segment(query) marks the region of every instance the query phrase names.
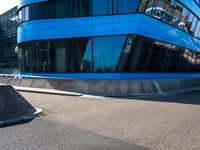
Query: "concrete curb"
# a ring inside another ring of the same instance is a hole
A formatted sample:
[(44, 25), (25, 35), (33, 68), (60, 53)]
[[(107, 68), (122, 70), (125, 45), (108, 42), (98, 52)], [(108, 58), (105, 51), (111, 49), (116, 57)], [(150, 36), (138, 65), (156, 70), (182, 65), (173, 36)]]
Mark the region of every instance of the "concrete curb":
[(10, 124), (15, 123), (22, 121), (24, 121), (28, 120), (33, 119), (40, 116), (42, 114), (43, 110), (39, 108), (35, 108), (36, 110), (36, 112), (29, 114), (21, 116), (18, 117), (13, 119), (2, 121), (0, 121), (0, 127), (3, 126)]
[[(192, 88), (190, 89), (177, 91), (171, 92), (166, 92), (160, 93), (148, 94), (144, 95), (140, 94), (136, 95), (130, 95), (118, 96), (115, 97), (117, 98), (123, 97), (124, 98), (137, 98), (138, 97), (139, 98), (152, 97), (167, 96), (175, 95), (183, 93), (196, 91), (200, 90), (200, 88)], [(116, 96), (106, 96), (109, 97), (114, 97)]]
[(47, 94), (58, 95), (73, 96), (82, 96), (83, 94), (71, 92), (62, 91), (58, 90), (48, 89), (35, 88), (23, 87), (18, 87), (14, 86), (14, 88), (18, 91), (26, 92), (41, 93)]

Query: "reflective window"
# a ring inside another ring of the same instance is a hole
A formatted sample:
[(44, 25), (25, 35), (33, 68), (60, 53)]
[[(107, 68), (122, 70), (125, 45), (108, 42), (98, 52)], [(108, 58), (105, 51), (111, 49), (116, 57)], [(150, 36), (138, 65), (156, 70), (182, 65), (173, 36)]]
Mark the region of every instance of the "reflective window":
[(154, 10), (155, 10), (154, 6), (157, 1), (158, 0), (150, 0), (148, 1), (147, 10), (146, 8), (145, 13), (149, 15), (153, 15), (154, 14)]
[(199, 38), (197, 29), (199, 29), (200, 27), (200, 20), (190, 11), (180, 3), (176, 0), (148, 0), (148, 3), (146, 0), (142, 0), (139, 7), (139, 12), (144, 12), (149, 15), (154, 17), (155, 18), (163, 21), (184, 31), (198, 38)]
[(199, 39), (200, 37), (200, 30), (199, 28), (198, 37)]
[(141, 2), (139, 8), (139, 12), (145, 12), (146, 6), (147, 8), (148, 0), (141, 0)]
[(119, 62), (116, 68), (117, 72), (195, 72), (200, 71), (200, 60), (199, 62), (200, 57), (199, 52), (197, 52), (173, 45), (159, 41), (150, 39), (144, 37), (138, 36), (134, 36), (130, 35), (127, 40), (126, 45), (120, 57)]
[(22, 72), (40, 72), (38, 73), (47, 72), (64, 72), (72, 73), (79, 72), (108, 72), (106, 73), (115, 72), (200, 72), (200, 53), (197, 51), (186, 49), (182, 47), (140, 36), (136, 35), (124, 35), (122, 36), (96, 37), (90, 38), (62, 39), (56, 40), (38, 41), (26, 42), (18, 45), (22, 52), (22, 61), (21, 66)]
[(72, 47), (69, 47), (69, 50), (68, 48), (66, 53), (67, 59), (67, 63), (65, 64), (69, 65), (66, 67), (68, 68), (67, 72), (91, 72), (92, 70), (92, 43), (90, 38), (82, 38), (80, 39), (74, 39), (72, 42)]
[(99, 15), (112, 14), (112, 0), (93, 0), (93, 15)]
[(192, 24), (194, 17), (194, 15), (190, 12), (188, 12), (187, 17), (188, 19), (186, 25), (187, 30), (189, 34), (193, 35), (193, 33), (191, 29)]
[(175, 19), (173, 15), (173, 13), (175, 6), (176, 3), (175, 0), (170, 0), (172, 1), (166, 1), (165, 4), (165, 8), (164, 9), (165, 11), (162, 17), (162, 19), (163, 21), (168, 23), (171, 24), (174, 20)]
[(180, 23), (179, 28), (180, 28), (185, 31), (188, 32), (187, 23), (188, 25), (188, 21), (189, 17), (188, 19), (189, 15), (188, 17), (189, 13), (188, 9), (184, 7), (180, 18), (180, 22), (179, 25)]
[(19, 10), (20, 14), (22, 10), (22, 20), (19, 21), (19, 23), (27, 20), (42, 19), (57, 18), (78, 17), (96, 15), (105, 15), (116, 14), (135, 13), (137, 10), (138, 6), (140, 2), (140, 0), (59, 0), (53, 1), (54, 0), (51, 1), (33, 4), (26, 6)]
[(182, 29), (183, 22), (180, 21), (181, 13), (182, 15), (183, 6), (179, 3), (176, 2), (173, 14), (174, 14), (174, 18), (172, 22), (172, 26), (173, 25), (181, 29)]
[(22, 17), (23, 15), (23, 21), (25, 21), (29, 20), (29, 7), (25, 7), (24, 9), (23, 7), (23, 12)]
[(94, 63), (94, 72), (114, 72), (117, 64), (123, 47), (125, 42), (126, 36), (114, 36), (112, 37), (98, 37), (93, 39), (93, 49), (94, 57), (93, 55)]
[(140, 2), (140, 0), (113, 0), (114, 10), (114, 14), (130, 13), (136, 12), (138, 5)]
[(195, 35), (197, 28), (196, 29), (198, 22), (198, 20), (196, 16), (194, 16), (191, 27), (191, 32), (192, 30), (193, 35)]
[(197, 37), (198, 36), (198, 32), (200, 28), (200, 22), (198, 21), (197, 21), (195, 29), (194, 36)]
[(30, 18), (31, 20), (35, 20), (35, 19), (39, 18), (38, 5), (31, 5), (30, 8)]
[(18, 21), (21, 22), (23, 21), (22, 15), (23, 17), (22, 10), (20, 10), (18, 14)]

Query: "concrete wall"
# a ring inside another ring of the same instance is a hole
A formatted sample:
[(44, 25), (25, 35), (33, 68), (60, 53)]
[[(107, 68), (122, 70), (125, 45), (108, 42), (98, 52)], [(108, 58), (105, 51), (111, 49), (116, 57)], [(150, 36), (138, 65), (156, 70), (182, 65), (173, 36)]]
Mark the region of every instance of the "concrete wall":
[(166, 94), (171, 93), (182, 92), (190, 90), (200, 89), (200, 78), (188, 78), (186, 79), (174, 79), (152, 80), (84, 80), (62, 79), (1, 79), (0, 81), (1, 83), (10, 84), (15, 86), (26, 87), (38, 88), (51, 89), (55, 89), (65, 91), (78, 92), (86, 94), (98, 95), (107, 96), (128, 96), (149, 95)]

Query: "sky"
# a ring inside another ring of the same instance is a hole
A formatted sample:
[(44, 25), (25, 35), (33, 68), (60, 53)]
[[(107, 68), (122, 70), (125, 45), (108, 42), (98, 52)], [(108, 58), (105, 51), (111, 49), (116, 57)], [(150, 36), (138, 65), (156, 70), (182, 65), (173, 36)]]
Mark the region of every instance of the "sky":
[(18, 1), (19, 0), (0, 0), (0, 14), (1, 14), (12, 8), (17, 5)]

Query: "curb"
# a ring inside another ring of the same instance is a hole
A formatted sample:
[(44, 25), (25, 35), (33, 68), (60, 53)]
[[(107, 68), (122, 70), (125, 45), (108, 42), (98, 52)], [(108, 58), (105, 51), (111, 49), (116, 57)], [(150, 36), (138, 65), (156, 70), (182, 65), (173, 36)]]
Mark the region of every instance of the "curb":
[(22, 121), (24, 121), (28, 120), (33, 119), (40, 116), (42, 114), (43, 110), (39, 108), (36, 108), (36, 111), (33, 113), (25, 115), (18, 117), (17, 117), (13, 119), (2, 121), (0, 121), (0, 127), (3, 126), (10, 124), (15, 123)]
[(13, 86), (17, 91), (27, 92), (38, 93), (46, 94), (59, 95), (71, 96), (75, 96), (79, 97), (77, 96), (81, 96), (84, 94), (72, 92), (61, 91), (59, 90), (46, 89), (34, 88), (21, 87)]

